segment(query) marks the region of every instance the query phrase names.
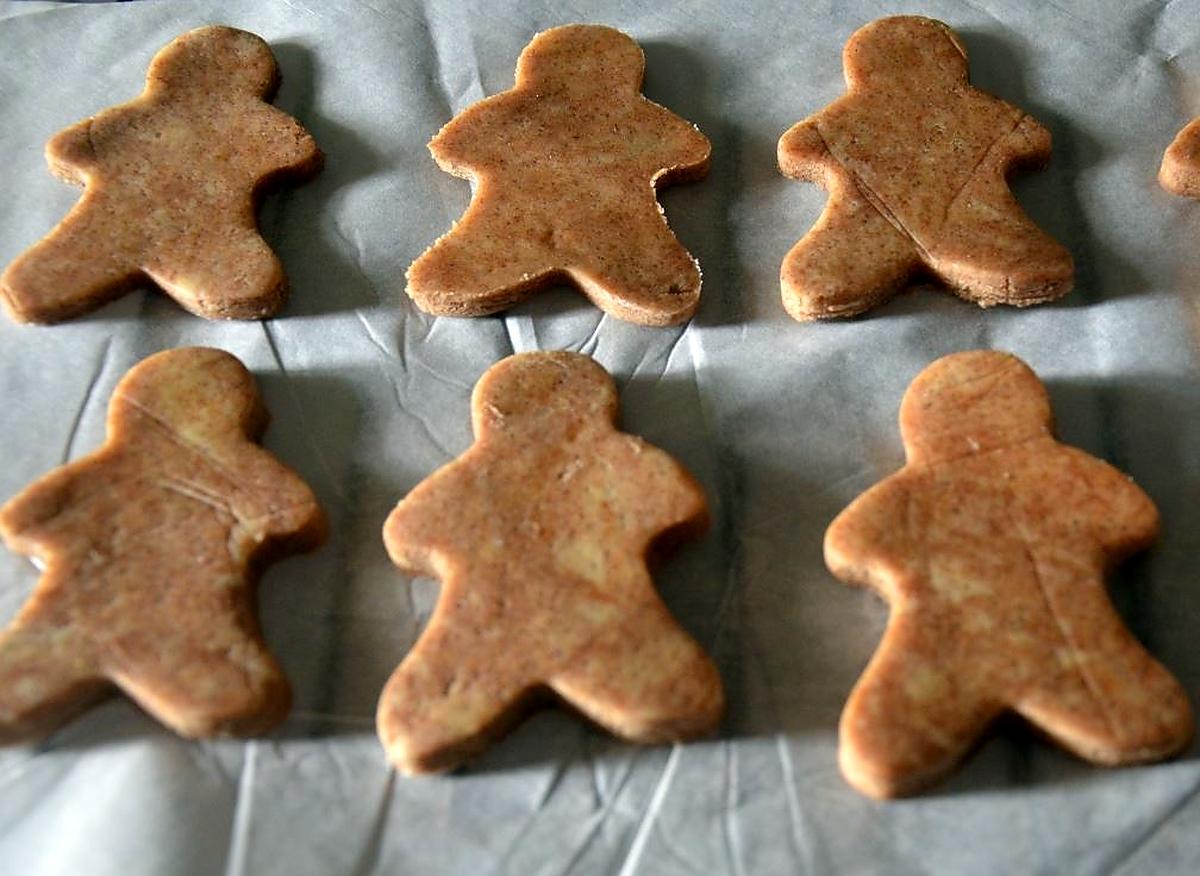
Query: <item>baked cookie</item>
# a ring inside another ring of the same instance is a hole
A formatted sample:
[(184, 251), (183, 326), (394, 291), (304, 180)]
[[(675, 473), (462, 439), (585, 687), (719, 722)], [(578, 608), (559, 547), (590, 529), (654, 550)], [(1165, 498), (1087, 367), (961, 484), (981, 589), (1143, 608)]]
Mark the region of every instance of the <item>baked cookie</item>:
[(1171, 193), (1190, 198), (1200, 198), (1200, 119), (1195, 119), (1183, 128), (1168, 147), (1164, 154), (1158, 177), (1161, 186)]
[(595, 305), (614, 317), (646, 325), (669, 325), (686, 321), (698, 307), (701, 281), (698, 265), (670, 231), (655, 195), (657, 186), (704, 177), (709, 165), (710, 143), (695, 127), (641, 95), (645, 59), (636, 41), (607, 26), (569, 25), (539, 33), (519, 56), (515, 88), (475, 104), (451, 120), (430, 143), (429, 149), (442, 170), (474, 181), (472, 203), (463, 218), (409, 267), (407, 292), (421, 309), (434, 315), (477, 316), (503, 310), (558, 282), (570, 282)]
[(65, 129), (49, 141), (45, 152), (53, 174), (86, 187), (82, 198), (54, 230), (11, 263), (0, 278), (0, 297), (13, 320), (51, 324), (99, 307), (147, 277), (190, 312), (209, 318), (255, 319), (273, 315), (284, 303), (287, 285), (280, 262), (258, 232), (255, 213), (258, 196), (272, 186), (313, 176), (322, 166), (322, 155), (311, 136), (292, 118), (267, 103), (279, 84), (279, 73), (268, 44), (255, 35), (227, 27), (211, 26), (187, 32), (162, 49), (151, 62), (142, 96)]
[(465, 760), (514, 723), (538, 693), (551, 692), (603, 727), (630, 741), (650, 743), (683, 739), (713, 730), (723, 711), (723, 692), (715, 667), (694, 640), (675, 623), (655, 591), (645, 560), (681, 539), (699, 536), (708, 522), (704, 492), (666, 453), (614, 428), (618, 396), (610, 376), (588, 357), (563, 351), (514, 355), (492, 367), (478, 383), (471, 398), (475, 443), (467, 452), (420, 483), (391, 513), (382, 532), (391, 559), (405, 571), (440, 578), (443, 588), (427, 629), (385, 686), (378, 708), (378, 732), (393, 764), (408, 774), (449, 769)]
[(1050, 133), (1022, 111), (969, 85), (966, 51), (949, 26), (924, 17), (903, 16), (878, 20), (856, 31), (842, 52), (848, 94), (788, 130), (778, 142), (778, 164), (784, 176), (819, 183), (830, 195), (817, 224), (786, 254), (781, 271), (782, 297), (787, 312), (797, 321), (850, 316), (866, 311), (902, 290), (916, 272), (929, 272), (959, 296), (985, 307), (1001, 304), (1024, 306), (1057, 299), (1072, 289), (1073, 263), (1070, 254), (1025, 216), (1008, 187), (1005, 175), (1019, 167), (1039, 167), (1050, 159)]
[(35, 557), (44, 572), (29, 599), (0, 637), (0, 743), (30, 742), (50, 732), (114, 684), (165, 725), (188, 737), (262, 732), (284, 718), (291, 700), (287, 682), (260, 636), (254, 615), (252, 585), (261, 566), (279, 556), (313, 548), (324, 539), (325, 520), (308, 486), (256, 444), (268, 421), (251, 376), (235, 357), (215, 349), (184, 348), (153, 355), (124, 375), (109, 404), (107, 441), (98, 451), (40, 478), (0, 508), (0, 534), (12, 550)]
[(840, 725), (839, 761), (844, 777), (861, 792), (881, 798), (915, 792), (954, 767), (998, 714), (1011, 709), (1078, 756), (1107, 766), (1167, 758), (1186, 746), (1192, 735), (1192, 711), (1182, 687), (1129, 633), (1107, 598), (1103, 573), (1123, 558), (1150, 545), (1157, 536), (1157, 511), (1149, 498), (1116, 468), (1052, 438), (1049, 399), (1034, 373), (1015, 356), (979, 350), (947, 356), (923, 370), (906, 392), (899, 415), (907, 465), (854, 501), (830, 526), (825, 537), (825, 562), (839, 579), (873, 588), (889, 602), (892, 612), (883, 640), (845, 706)]

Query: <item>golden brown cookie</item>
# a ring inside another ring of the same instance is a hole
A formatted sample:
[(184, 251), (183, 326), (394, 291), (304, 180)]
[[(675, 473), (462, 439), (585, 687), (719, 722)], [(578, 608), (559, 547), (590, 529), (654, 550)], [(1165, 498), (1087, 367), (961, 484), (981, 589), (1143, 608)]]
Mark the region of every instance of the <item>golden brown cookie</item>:
[(32, 594), (0, 638), (0, 743), (29, 742), (50, 732), (115, 684), (157, 719), (185, 737), (256, 733), (282, 720), (291, 701), (287, 682), (262, 640), (254, 614), (252, 586), (261, 567), (278, 556), (311, 549), (324, 540), (325, 520), (308, 486), (256, 443), (268, 420), (250, 374), (235, 357), (215, 349), (184, 348), (153, 355), (128, 372), (116, 388), (108, 409), (108, 439), (97, 452), (57, 469), (26, 488), (0, 509), (0, 532), (11, 549), (36, 558), (44, 572)]
[(384, 526), (384, 540), (392, 560), (405, 571), (440, 578), (442, 590), (433, 615), (421, 638), (389, 680), (378, 705), (378, 731), (390, 758), (403, 772), (416, 773), (453, 768), (513, 724), (537, 694), (551, 692), (609, 731), (631, 741), (649, 743), (684, 739), (713, 730), (723, 711), (723, 692), (715, 667), (694, 640), (677, 625), (655, 592), (646, 561), (681, 539), (699, 536), (709, 521), (701, 487), (666, 453), (615, 429), (617, 394), (609, 374), (587, 357), (564, 351), (513, 355), (488, 370), (471, 396), (475, 445), (417, 486), (394, 510)]
[(920, 374), (906, 392), (899, 415), (907, 465), (854, 501), (830, 526), (825, 537), (825, 562), (838, 578), (874, 589), (890, 603), (891, 615), (883, 640), (846, 704), (841, 720), (839, 758), (845, 779), (866, 795), (885, 797), (913, 793), (953, 768), (1000, 713), (1012, 709), (1069, 750), (1096, 764), (1121, 765), (1161, 759), (1182, 750), (1192, 737), (1192, 711), (1182, 687), (1128, 632), (1106, 596), (1104, 571), (1156, 539), (1158, 520), (1154, 504), (1132, 481), (1108, 464), (1053, 439), (1048, 397), (1034, 373), (1015, 356), (979, 350), (943, 357)]
[(985, 307), (1001, 304), (1024, 306), (1053, 300), (1071, 291), (1074, 267), (1070, 254), (1026, 217), (1007, 186), (1006, 174), (1020, 167), (1041, 167), (1050, 157), (1050, 133), (1022, 111), (969, 85), (966, 51), (950, 27), (929, 18), (903, 16), (877, 20), (856, 31), (842, 52), (848, 94), (788, 130), (778, 143), (778, 166), (787, 177), (819, 183), (830, 196), (817, 224), (786, 254), (781, 271), (782, 302), (792, 318), (803, 321), (860, 314), (902, 290), (915, 273), (929, 272), (958, 295)]
[(1158, 178), (1161, 186), (1171, 193), (1190, 198), (1200, 198), (1200, 118), (1191, 122), (1182, 129), (1165, 151), (1159, 172)]
[(51, 233), (12, 262), (0, 277), (0, 298), (13, 319), (23, 322), (49, 323), (64, 320), (100, 306), (147, 278), (188, 310), (202, 317), (252, 319), (273, 315), (285, 301), (287, 282), (279, 261), (258, 232), (255, 213), (259, 194), (281, 182), (305, 179), (321, 169), (322, 156), (311, 136), (291, 117), (267, 103), (279, 84), (278, 68), (267, 43), (255, 35), (228, 27), (210, 26), (187, 32), (162, 49), (151, 62), (143, 95), (65, 129), (48, 142), (45, 155), (54, 175), (85, 187), (83, 197)]
[(669, 325), (686, 321), (698, 307), (701, 283), (698, 265), (670, 231), (655, 195), (657, 186), (704, 177), (709, 167), (710, 143), (695, 127), (641, 95), (645, 59), (637, 43), (621, 32), (602, 26), (568, 25), (539, 33), (519, 56), (514, 88), (473, 105), (450, 121), (430, 143), (430, 150), (441, 169), (474, 182), (472, 203), (463, 218), (409, 267), (407, 292), (421, 309), (435, 315), (476, 316), (503, 310), (556, 283), (569, 282), (597, 306), (614, 317), (646, 325)]

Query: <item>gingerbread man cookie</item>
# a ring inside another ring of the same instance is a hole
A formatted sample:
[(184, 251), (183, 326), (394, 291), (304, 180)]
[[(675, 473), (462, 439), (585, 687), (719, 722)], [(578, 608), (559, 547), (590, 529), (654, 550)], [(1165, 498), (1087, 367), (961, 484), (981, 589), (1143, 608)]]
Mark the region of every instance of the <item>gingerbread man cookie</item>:
[(291, 117), (267, 103), (279, 84), (278, 68), (268, 45), (253, 33), (213, 25), (188, 32), (171, 42), (154, 57), (142, 96), (63, 130), (47, 143), (46, 158), (54, 175), (86, 187), (82, 199), (50, 234), (11, 263), (0, 278), (0, 298), (14, 320), (50, 324), (94, 309), (147, 277), (186, 309), (202, 317), (252, 319), (273, 315), (284, 303), (287, 285), (280, 262), (258, 232), (255, 213), (258, 196), (275, 184), (312, 177), (322, 166), (322, 155), (311, 136)]
[(847, 781), (864, 793), (881, 798), (914, 792), (953, 768), (1000, 713), (1012, 709), (1072, 752), (1098, 764), (1117, 765), (1156, 760), (1180, 751), (1192, 737), (1192, 714), (1181, 685), (1130, 635), (1107, 597), (1103, 573), (1123, 558), (1150, 545), (1157, 535), (1157, 511), (1148, 497), (1116, 468), (1052, 438), (1049, 399), (1033, 371), (1012, 355), (980, 350), (940, 358), (917, 377), (903, 398), (899, 420), (907, 458), (906, 466), (855, 500), (830, 526), (825, 537), (825, 562), (840, 579), (877, 590), (892, 606), (885, 637), (845, 705), (840, 726), (839, 761)]
[(1025, 216), (1008, 187), (1005, 174), (1019, 167), (1041, 167), (1050, 157), (1050, 134), (1023, 111), (968, 85), (967, 52), (949, 26), (924, 17), (904, 16), (878, 20), (856, 31), (842, 52), (848, 94), (785, 132), (778, 144), (778, 164), (785, 176), (817, 183), (830, 192), (826, 208), (815, 226), (786, 256), (780, 273), (783, 301), (789, 315), (800, 321), (860, 314), (900, 292), (916, 272), (929, 272), (957, 294), (984, 307), (1000, 304), (1023, 306), (1050, 301), (1071, 291), (1074, 266), (1070, 254)]
[(1158, 177), (1161, 186), (1171, 193), (1190, 198), (1200, 198), (1200, 119), (1195, 119), (1183, 128), (1168, 147), (1164, 154)]
[(704, 177), (709, 165), (710, 143), (695, 127), (640, 94), (645, 61), (638, 43), (619, 31), (601, 26), (569, 25), (539, 33), (519, 56), (515, 88), (475, 104), (451, 120), (430, 143), (430, 150), (442, 170), (474, 181), (472, 204), (461, 220), (408, 268), (408, 293), (422, 310), (435, 315), (476, 316), (506, 309), (548, 286), (566, 280), (610, 316), (645, 325), (669, 325), (686, 321), (698, 307), (701, 280), (698, 266), (669, 229), (655, 196), (656, 186)]
[(551, 692), (608, 730), (631, 741), (649, 743), (687, 738), (713, 730), (723, 710), (723, 691), (715, 667), (694, 640), (675, 623), (656, 593), (645, 560), (681, 539), (697, 536), (708, 524), (702, 488), (666, 453), (614, 428), (618, 396), (610, 376), (589, 358), (575, 353), (552, 352), (515, 355), (492, 367), (478, 383), (471, 398), (475, 445), (421, 483), (394, 510), (384, 526), (384, 541), (394, 562), (406, 571), (440, 578), (443, 587), (435, 611), (421, 638), (390, 679), (378, 704), (378, 731), (391, 760), (406, 773), (451, 769), (510, 726), (538, 694)]
[(45, 571), (27, 602), (0, 638), (0, 743), (27, 742), (47, 734), (114, 684), (171, 729), (188, 737), (263, 731), (284, 718), (291, 700), (287, 682), (261, 638), (254, 615), (252, 585), (261, 566), (280, 556), (313, 548), (324, 539), (325, 520), (310, 490), (296, 475), (255, 444), (268, 420), (250, 375), (235, 357), (215, 349), (185, 348), (156, 354), (133, 368), (117, 386), (109, 406), (107, 442), (95, 453), (57, 469), (29, 486), (0, 509), (0, 533), (12, 549), (37, 558)]

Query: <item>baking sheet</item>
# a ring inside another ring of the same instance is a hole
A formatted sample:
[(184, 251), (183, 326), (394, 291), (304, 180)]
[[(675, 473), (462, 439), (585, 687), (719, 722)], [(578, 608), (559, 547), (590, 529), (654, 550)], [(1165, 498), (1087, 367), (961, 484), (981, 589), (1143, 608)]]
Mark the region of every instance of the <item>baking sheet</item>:
[[(138, 93), (152, 53), (184, 30), (215, 21), (249, 29), (271, 41), (285, 76), (277, 104), (307, 125), (329, 157), (320, 178), (266, 201), (261, 224), (292, 278), (293, 298), (277, 320), (208, 324), (151, 291), (134, 293), (84, 319), (45, 329), (0, 322), (0, 498), (102, 442), (106, 401), (118, 377), (145, 355), (182, 344), (212, 344), (238, 354), (257, 375), (274, 418), (265, 444), (310, 481), (331, 516), (333, 536), (320, 552), (272, 566), (260, 587), (264, 631), (296, 689), (295, 713), (277, 733), (257, 741), (181, 742), (119, 697), (92, 710), (41, 746), (0, 751), (0, 872), (25, 874), (716, 873), (1188, 873), (1200, 866), (1200, 768), (1195, 747), (1170, 764), (1111, 772), (1086, 766), (1009, 721), (947, 782), (914, 801), (874, 804), (848, 789), (835, 768), (836, 723), (842, 702), (880, 637), (887, 611), (871, 594), (838, 585), (820, 562), (823, 527), (852, 497), (902, 464), (895, 414), (903, 388), (933, 358), (985, 346), (1017, 352), (1048, 382), (1063, 438), (1128, 470), (1161, 506), (1163, 541), (1115, 577), (1113, 596), (1133, 631), (1196, 695), (1200, 682), (1196, 507), (1200, 478), (1194, 291), (1200, 278), (1200, 205), (1167, 195), (1154, 182), (1163, 147), (1200, 107), (1200, 10), (1196, 2), (834, 2), (802, 4), (486, 2), (255, 2), (0, 4), (0, 263), (6, 263), (58, 221), (79, 194), (45, 172), (42, 145), (58, 129)], [(677, 455), (706, 486), (717, 521), (709, 537), (679, 554), (656, 576), (667, 605), (719, 661), (731, 706), (718, 738), (679, 747), (632, 748), (558, 711), (539, 712), (471, 767), (450, 777), (411, 780), (390, 772), (372, 732), (375, 697), (428, 618), (437, 587), (401, 576), (387, 561), (378, 532), (389, 509), (415, 483), (469, 445), (469, 388), (488, 366), (513, 351), (556, 348), (593, 354), (621, 385), (624, 426)], [(499, 318), (430, 319), (403, 296), (403, 269), (466, 208), (469, 185), (437, 170), (424, 143), (456, 111), (511, 84), (516, 56), (536, 31), (573, 20), (613, 24), (641, 41), (647, 56), (646, 94), (698, 125), (714, 143), (709, 179), (663, 192), (669, 222), (704, 267), (704, 296), (695, 320), (685, 328), (645, 329), (610, 320), (567, 289), (542, 295)], [(974, 83), (1036, 115), (1054, 134), (1053, 165), (1014, 186), (1027, 211), (1075, 254), (1077, 291), (1048, 307), (985, 312), (932, 289), (918, 289), (855, 321), (802, 326), (786, 318), (778, 298), (778, 263), (820, 212), (824, 195), (775, 171), (775, 143), (781, 131), (842, 93), (840, 46), (859, 24), (900, 11), (942, 18), (965, 38)], [(27, 560), (0, 552), (0, 618), (10, 617), (37, 579)]]

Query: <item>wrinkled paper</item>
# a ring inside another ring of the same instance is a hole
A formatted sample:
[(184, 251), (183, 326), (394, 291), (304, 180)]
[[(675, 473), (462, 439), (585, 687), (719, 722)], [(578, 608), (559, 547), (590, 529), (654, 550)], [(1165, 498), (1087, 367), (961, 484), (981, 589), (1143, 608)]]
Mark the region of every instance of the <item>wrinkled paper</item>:
[[(285, 77), (276, 103), (311, 129), (329, 159), (318, 179), (265, 200), (261, 226), (291, 275), (292, 298), (280, 317), (262, 322), (204, 322), (153, 291), (137, 291), (86, 317), (47, 329), (0, 321), (0, 498), (102, 442), (106, 402), (119, 376), (144, 356), (179, 345), (210, 344), (238, 354), (256, 374), (274, 419), (264, 443), (315, 487), (334, 529), (321, 551), (272, 566), (260, 586), (264, 633), (295, 687), (295, 712), (277, 733), (252, 741), (182, 742), (117, 696), (36, 747), (0, 750), (0, 872), (16, 874), (375, 874), (1186, 873), (1200, 869), (1200, 763), (1195, 746), (1173, 763), (1115, 771), (1088, 766), (1041, 740), (1016, 721), (1005, 722), (949, 780), (915, 800), (876, 804), (848, 789), (835, 767), (836, 727), (842, 702), (881, 637), (887, 609), (874, 595), (836, 583), (820, 559), (823, 528), (854, 496), (902, 464), (895, 414), (905, 385), (938, 355), (982, 346), (1016, 352), (1048, 382), (1062, 438), (1127, 470), (1158, 503), (1164, 519), (1162, 543), (1114, 576), (1113, 597), (1134, 632), (1196, 695), (1200, 685), (1200, 546), (1194, 512), (1200, 492), (1195, 290), (1200, 283), (1200, 204), (1168, 195), (1154, 181), (1163, 149), (1200, 106), (1200, 2), (839, 2), (738, 4), (297, 0), (151, 3), (0, 5), (0, 264), (6, 263), (60, 220), (79, 194), (46, 172), (43, 143), (65, 126), (138, 94), (151, 55), (183, 30), (218, 21), (251, 30), (271, 41)], [(708, 490), (716, 523), (706, 539), (679, 552), (656, 576), (667, 606), (717, 659), (727, 687), (730, 714), (716, 739), (674, 747), (630, 747), (556, 709), (537, 713), (470, 767), (452, 776), (408, 780), (390, 772), (373, 732), (377, 693), (429, 617), (437, 585), (401, 575), (387, 560), (379, 533), (387, 512), (414, 484), (469, 446), (468, 396), (476, 379), (503, 355), (533, 349), (573, 349), (595, 356), (619, 381), (624, 426), (682, 459)], [(714, 145), (709, 179), (664, 190), (661, 199), (673, 228), (704, 268), (703, 303), (689, 326), (651, 330), (609, 319), (568, 289), (545, 293), (501, 316), (472, 320), (428, 318), (404, 296), (404, 268), (466, 208), (469, 185), (438, 170), (424, 144), (456, 111), (511, 85), (516, 56), (536, 31), (573, 20), (613, 24), (637, 38), (647, 53), (646, 94), (702, 128)], [(843, 93), (840, 47), (858, 25), (900, 11), (942, 18), (964, 37), (975, 84), (1027, 110), (1054, 133), (1054, 161), (1013, 186), (1026, 210), (1075, 254), (1077, 290), (1060, 302), (1027, 310), (983, 310), (923, 286), (854, 321), (798, 325), (779, 304), (779, 261), (821, 212), (824, 193), (778, 174), (774, 146), (783, 130)], [(26, 559), (0, 551), (0, 616), (11, 617), (38, 576)]]

